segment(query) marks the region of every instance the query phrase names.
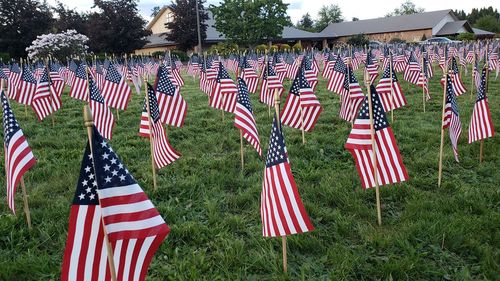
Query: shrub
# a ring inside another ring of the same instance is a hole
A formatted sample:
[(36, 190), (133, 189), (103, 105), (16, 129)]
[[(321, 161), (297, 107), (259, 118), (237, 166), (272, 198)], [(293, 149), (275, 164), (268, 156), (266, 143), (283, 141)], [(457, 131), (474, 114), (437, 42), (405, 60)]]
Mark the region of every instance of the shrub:
[(426, 33), (424, 33), (421, 38), (421, 41), (423, 41), (427, 40), (427, 38), (425, 34)]
[(406, 43), (406, 41), (402, 39), (397, 37), (394, 37), (390, 39), (389, 42), (391, 44), (397, 44)]
[(224, 56), (228, 55), (228, 54), (236, 52), (238, 49), (238, 45), (234, 43), (226, 42), (220, 42), (215, 45), (212, 45), (208, 50), (208, 52), (214, 54), (218, 54)]
[(60, 60), (64, 60), (68, 57), (76, 55), (81, 56), (85, 56), (88, 48), (86, 44), (90, 38), (86, 36), (78, 33), (74, 30), (67, 30), (64, 32), (55, 34), (53, 33), (39, 35), (26, 50), (28, 52), (28, 56), (32, 59), (46, 58), (51, 56)]
[(286, 44), (280, 44), (279, 47), (280, 51), (290, 51), (291, 49), (290, 45)]
[(475, 39), (475, 34), (473, 33), (462, 33), (457, 36), (458, 41), (459, 40), (464, 41), (474, 41)]
[(270, 49), (270, 52), (274, 52), (273, 53), (278, 51), (279, 50), (279, 46), (277, 45), (272, 45)]
[(267, 45), (263, 44), (259, 45), (258, 44), (255, 48), (256, 51), (261, 53), (265, 53), (266, 52), (268, 48), (267, 49)]
[(0, 52), (0, 60), (4, 62), (8, 62), (10, 59), (10, 55), (8, 53)]
[(172, 49), (171, 54), (176, 56), (183, 62), (185, 62), (189, 60), (189, 59), (188, 55), (184, 52), (180, 50), (173, 50)]
[(300, 42), (298, 42), (292, 46), (292, 50), (295, 52), (299, 52), (302, 51), (302, 46)]
[(151, 56), (156, 57), (154, 58), (160, 57), (164, 57), (165, 51), (156, 51), (152, 53)]
[(369, 44), (369, 40), (367, 38), (364, 34), (356, 34), (358, 35), (351, 36), (347, 41), (348, 44), (355, 46), (362, 46), (367, 45)]

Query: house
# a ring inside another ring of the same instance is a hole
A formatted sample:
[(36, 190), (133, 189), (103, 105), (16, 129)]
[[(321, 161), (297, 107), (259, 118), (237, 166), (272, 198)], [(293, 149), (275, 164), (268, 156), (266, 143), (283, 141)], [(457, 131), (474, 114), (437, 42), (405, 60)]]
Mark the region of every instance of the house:
[(165, 35), (170, 31), (166, 28), (165, 24), (173, 20), (173, 15), (171, 10), (168, 6), (164, 6), (156, 15), (147, 26), (146, 29), (151, 31), (153, 33), (147, 37), (148, 42), (141, 49), (135, 50), (135, 55), (148, 55), (158, 51), (163, 51), (171, 49), (175, 49), (176, 43), (165, 39)]

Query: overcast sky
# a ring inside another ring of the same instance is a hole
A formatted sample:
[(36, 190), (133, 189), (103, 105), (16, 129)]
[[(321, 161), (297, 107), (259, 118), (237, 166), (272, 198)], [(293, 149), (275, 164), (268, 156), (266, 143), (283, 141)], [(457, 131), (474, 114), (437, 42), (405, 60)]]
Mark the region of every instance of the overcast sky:
[[(350, 21), (354, 17), (361, 19), (365, 19), (381, 17), (400, 5), (405, 0), (346, 0), (342, 1), (334, 0), (284, 0), (285, 3), (289, 3), (288, 13), (294, 23), (298, 21), (304, 13), (309, 13), (315, 19), (319, 10), (322, 5), (333, 4), (338, 4), (342, 10), (345, 21)], [(492, 6), (500, 10), (500, 0), (413, 0), (417, 7), (422, 7), (427, 11), (447, 9), (462, 9), (468, 12), (473, 8), (478, 8)], [(139, 7), (141, 14), (146, 20), (150, 20), (151, 9), (155, 6), (163, 6), (172, 2), (169, 0), (139, 0)], [(94, 0), (58, 0), (71, 8), (75, 8), (80, 11), (88, 11), (93, 5)], [(221, 1), (215, 0), (208, 0), (207, 3), (212, 4), (216, 4)], [(49, 0), (49, 4), (54, 4), (57, 0)]]

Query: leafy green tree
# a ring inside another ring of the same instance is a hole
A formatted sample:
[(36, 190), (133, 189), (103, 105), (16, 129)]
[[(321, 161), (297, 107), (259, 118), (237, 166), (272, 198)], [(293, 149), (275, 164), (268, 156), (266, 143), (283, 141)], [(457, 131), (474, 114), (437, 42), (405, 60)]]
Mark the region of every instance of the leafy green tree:
[(492, 15), (486, 15), (478, 19), (474, 25), (474, 27), (488, 31), (496, 33), (500, 33), (500, 20), (499, 18)]
[(78, 33), (85, 34), (87, 33), (87, 15), (78, 12), (69, 8), (60, 2), (56, 2), (58, 3), (51, 9), (58, 15), (54, 22), (53, 28), (55, 32), (63, 32), (67, 30), (76, 30)]
[(394, 11), (390, 13), (387, 14), (386, 17), (414, 14), (417, 13), (421, 13), (425, 11), (425, 9), (420, 7), (416, 7), (416, 5), (410, 0), (406, 0), (408, 1), (403, 2), (399, 8), (394, 9)]
[(154, 17), (160, 12), (161, 9), (160, 6), (154, 6), (151, 10), (151, 15), (149, 16)]
[(358, 35), (351, 36), (347, 41), (348, 44), (355, 46), (364, 46), (369, 44), (369, 41), (367, 37), (363, 34), (356, 34)]
[(14, 58), (18, 58), (26, 55), (26, 49), (38, 35), (49, 32), (53, 22), (52, 11), (46, 2), (41, 2), (34, 0), (0, 0), (0, 50), (7, 53)]
[(475, 36), (474, 33), (469, 33), (465, 32), (467, 33), (462, 33), (457, 36), (457, 39), (463, 41), (471, 41), (475, 40)]
[(304, 14), (297, 24), (297, 28), (308, 31), (313, 31), (314, 29), (314, 22), (311, 17), (309, 13)]
[(268, 41), (280, 37), (282, 33), (283, 27), (291, 25), (290, 19), (287, 13), (288, 4), (284, 4), (282, 0), (256, 0), (252, 1), (240, 0), (225, 0), (218, 6), (211, 5), (210, 8), (214, 15), (216, 29), (222, 33), (230, 40), (238, 44), (251, 47), (264, 41)]
[(487, 16), (492, 16), (498, 19), (500, 16), (497, 9), (493, 9), (491, 6), (487, 8), (475, 9), (477, 8), (472, 9), (470, 14), (468, 14), (466, 19), (468, 20), (470, 24), (474, 25), (480, 18)]
[(137, 0), (94, 0), (95, 6), (99, 10), (89, 15), (87, 36), (90, 38), (89, 45), (91, 51), (100, 52), (110, 52), (119, 54), (126, 53), (130, 53), (144, 46), (147, 42), (146, 37), (152, 33), (145, 29), (146, 23), (144, 19), (139, 15), (137, 5)]
[(341, 22), (344, 20), (342, 16), (342, 12), (339, 6), (335, 4), (330, 4), (332, 5), (325, 5), (321, 7), (318, 13), (318, 19), (316, 23), (316, 29), (318, 32), (323, 30), (325, 28), (331, 23), (336, 23)]
[(196, 1), (198, 1), (201, 37), (202, 43), (206, 38), (206, 32), (207, 26), (204, 22), (208, 19), (208, 14), (203, 5), (205, 1), (204, 0), (176, 0), (170, 5), (173, 15), (173, 21), (166, 23), (165, 25), (170, 31), (166, 36), (167, 39), (178, 43), (178, 47), (180, 50), (187, 51), (198, 44), (196, 13)]

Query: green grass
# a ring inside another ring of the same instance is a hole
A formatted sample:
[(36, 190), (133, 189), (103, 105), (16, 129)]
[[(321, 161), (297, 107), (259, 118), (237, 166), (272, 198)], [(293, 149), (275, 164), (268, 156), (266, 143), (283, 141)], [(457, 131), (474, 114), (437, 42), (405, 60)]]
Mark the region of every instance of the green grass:
[[(427, 105), (427, 112), (423, 113), (421, 89), (401, 81), (409, 105), (394, 112), (393, 130), (410, 177), (409, 182), (381, 188), (383, 226), (376, 226), (375, 190), (362, 190), (352, 157), (343, 147), (350, 130), (350, 124), (339, 119), (339, 97), (325, 90), (325, 81), (321, 80), (316, 93), (324, 109), (313, 132), (306, 134), (306, 145), (301, 145), (301, 131), (285, 127), (285, 135), (293, 173), (308, 213), (316, 229), (309, 233), (288, 237), (288, 275), (282, 273), (281, 238), (262, 238), (260, 218), (260, 194), (264, 164), (250, 145), (245, 144), (245, 171), (240, 170), (239, 132), (233, 125), (233, 117), (226, 113), (222, 122), (221, 113), (209, 107), (207, 96), (200, 91), (192, 78), (186, 77), (186, 86), (181, 90), (189, 105), (185, 127), (168, 129), (170, 143), (183, 155), (179, 160), (158, 172), (158, 191), (153, 192), (148, 139), (137, 137), (142, 97), (134, 94), (127, 111), (121, 112), (111, 144), (151, 199), (172, 229), (171, 233), (158, 250), (150, 266), (147, 280), (417, 280), (498, 280), (500, 273), (500, 191), (500, 141), (498, 136), (484, 142), (485, 160), (478, 164), (479, 143), (467, 144), (467, 131), (473, 106), (470, 92), (458, 98), (463, 130), (459, 145), (460, 163), (454, 161), (448, 133), (445, 137), (442, 186), (437, 188), (437, 179), (442, 91), (436, 74), (431, 83), (432, 100)], [(12, 215), (6, 204), (5, 191), (0, 192), (0, 280), (58, 280), (67, 233), (70, 205), (73, 197), (86, 137), (82, 114), (82, 103), (64, 96), (62, 109), (55, 114), (56, 124), (52, 127), (50, 118), (39, 123), (31, 109), (25, 117), (23, 106), (14, 105), (14, 110), (38, 161), (37, 165), (25, 175), (34, 230), (28, 231), (22, 207), (21, 191), (16, 197), (17, 215)], [(258, 95), (251, 95), (264, 152), (267, 146), (271, 123), (267, 107), (258, 103)], [(499, 84), (491, 74), (489, 101), (494, 124), (500, 131)], [(470, 89), (470, 78), (468, 74), (464, 82)]]

